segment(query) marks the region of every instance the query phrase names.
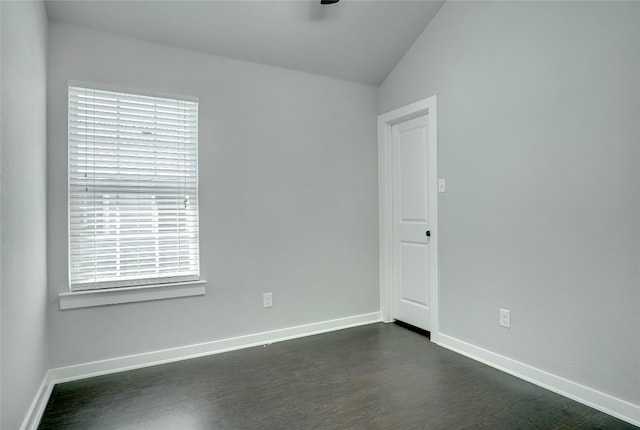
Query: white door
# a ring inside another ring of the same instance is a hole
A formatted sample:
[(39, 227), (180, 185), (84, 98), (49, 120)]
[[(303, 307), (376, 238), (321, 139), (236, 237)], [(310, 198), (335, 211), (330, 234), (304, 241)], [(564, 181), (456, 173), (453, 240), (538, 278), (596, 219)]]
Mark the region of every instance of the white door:
[(428, 113), (418, 117), (392, 125), (392, 208), (393, 228), (392, 233), (393, 259), (392, 314), (393, 318), (425, 330), (431, 331), (430, 264), (430, 241), (431, 235), (429, 215), (429, 171), (430, 161), (428, 119)]

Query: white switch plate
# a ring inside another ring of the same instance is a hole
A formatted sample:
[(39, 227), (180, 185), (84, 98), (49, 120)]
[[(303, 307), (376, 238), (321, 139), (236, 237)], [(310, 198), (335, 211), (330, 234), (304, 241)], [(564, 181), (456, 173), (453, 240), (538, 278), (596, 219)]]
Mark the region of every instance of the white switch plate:
[(440, 178), (438, 181), (438, 190), (441, 194), (442, 193), (446, 192), (446, 187), (445, 178)]
[(511, 324), (510, 319), (510, 310), (502, 309), (501, 308), (499, 312), (500, 317), (499, 318), (499, 322), (500, 326), (507, 328), (510, 328)]
[(273, 304), (272, 297), (272, 293), (264, 293), (263, 296), (263, 307), (266, 308), (271, 308)]

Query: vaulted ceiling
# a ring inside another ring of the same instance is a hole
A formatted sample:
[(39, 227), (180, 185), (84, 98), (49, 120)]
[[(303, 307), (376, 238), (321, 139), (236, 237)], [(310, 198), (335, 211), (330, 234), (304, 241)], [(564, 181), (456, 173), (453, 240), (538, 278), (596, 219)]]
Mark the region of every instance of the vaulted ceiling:
[(445, 0), (429, 1), (373, 0), (345, 0), (333, 5), (321, 5), (319, 0), (205, 1), (176, 0), (116, 1), (101, 0), (89, 1), (48, 0), (46, 4), (49, 20), (114, 33), (171, 46), (328, 76), (368, 84), (379, 85), (391, 71), (406, 51), (443, 4)]

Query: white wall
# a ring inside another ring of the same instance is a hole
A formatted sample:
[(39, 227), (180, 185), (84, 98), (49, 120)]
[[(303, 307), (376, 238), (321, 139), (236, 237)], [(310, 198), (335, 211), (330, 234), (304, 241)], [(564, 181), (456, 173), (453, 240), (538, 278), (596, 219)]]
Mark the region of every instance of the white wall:
[[(49, 25), (49, 106), (48, 207), (49, 308), (51, 368), (57, 367), (372, 312), (379, 311), (378, 285), (376, 88), (308, 74), (200, 54), (58, 24)], [(67, 78), (155, 92), (196, 96), (200, 98), (200, 186), (201, 260), (202, 276), (208, 280), (207, 296), (62, 311), (58, 310), (57, 294), (67, 289), (67, 185), (66, 96)], [(262, 292), (273, 292), (274, 308), (262, 309)]]
[(44, 4), (40, 2), (2, 2), (1, 35), (1, 124), (1, 153), (2, 192), (1, 197), (1, 292), (2, 296), (1, 323), (1, 391), (2, 429), (18, 429), (27, 413), (47, 369), (46, 310), (46, 68), (47, 56), (47, 20)]
[[(2, 242), (2, 199), (0, 195), (0, 427), (2, 424), (2, 416), (3, 418), (2, 410), (3, 406), (2, 399), (2, 380), (3, 382), (2, 373), (2, 331), (1, 327), (2, 321), (2, 249)], [(2, 96), (3, 92), (1, 87), (3, 70), (2, 63), (2, 8), (2, 4), (0, 1), (0, 190), (2, 186), (2, 144), (3, 140), (2, 127)]]
[[(440, 175), (447, 178), (447, 193), (440, 195), (440, 321), (442, 333), (640, 405), (640, 163), (640, 2), (447, 2), (380, 88), (380, 114), (431, 95), (438, 94)], [(512, 329), (498, 328), (498, 308), (512, 309)]]
[[(2, 215), (1, 217), (2, 209), (2, 200), (0, 195), (0, 427), (2, 424), (2, 416), (3, 418), (2, 410), (3, 406), (2, 401), (2, 380), (3, 382), (2, 373), (2, 331), (1, 327), (2, 321), (2, 249)], [(1, 87), (3, 67), (2, 66), (2, 9), (2, 4), (0, 1), (0, 190), (2, 186), (2, 144), (3, 140), (2, 127), (2, 96), (3, 92)]]

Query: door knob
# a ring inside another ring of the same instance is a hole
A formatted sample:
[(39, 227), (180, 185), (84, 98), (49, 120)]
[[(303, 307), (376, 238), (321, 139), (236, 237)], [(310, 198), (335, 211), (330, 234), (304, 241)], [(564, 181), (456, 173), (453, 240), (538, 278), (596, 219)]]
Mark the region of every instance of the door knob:
[(429, 229), (427, 232), (426, 230), (426, 236), (429, 237), (431, 236), (431, 233)]

